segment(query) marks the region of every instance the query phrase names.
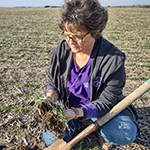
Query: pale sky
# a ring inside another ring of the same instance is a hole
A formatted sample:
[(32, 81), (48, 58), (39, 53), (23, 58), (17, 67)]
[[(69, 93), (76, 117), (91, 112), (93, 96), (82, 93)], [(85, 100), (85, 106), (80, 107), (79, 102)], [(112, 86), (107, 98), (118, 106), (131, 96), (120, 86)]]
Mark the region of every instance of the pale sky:
[[(45, 5), (56, 6), (61, 6), (63, 4), (63, 0), (0, 0), (0, 7), (9, 7), (24, 6), (39, 7), (37, 6), (44, 7)], [(142, 4), (149, 5), (150, 5), (150, 0), (99, 0), (102, 6), (113, 6), (128, 5), (134, 5), (139, 4), (144, 5)]]

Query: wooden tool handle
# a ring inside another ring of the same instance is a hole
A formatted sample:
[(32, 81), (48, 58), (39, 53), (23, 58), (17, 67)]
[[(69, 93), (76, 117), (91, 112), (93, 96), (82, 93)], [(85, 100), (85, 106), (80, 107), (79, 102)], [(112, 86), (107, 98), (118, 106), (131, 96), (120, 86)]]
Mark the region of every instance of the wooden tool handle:
[(77, 143), (88, 135), (95, 131), (99, 128), (99, 126), (97, 122), (94, 122), (81, 132), (68, 143), (60, 150), (69, 150)]
[(111, 109), (110, 112), (106, 113), (105, 115), (100, 118), (95, 122), (90, 125), (85, 129), (81, 132), (74, 138), (61, 149), (63, 150), (69, 150), (78, 142), (82, 139), (86, 137), (88, 135), (96, 130), (101, 126), (103, 125), (119, 113), (127, 107), (134, 101), (149, 90), (150, 88), (150, 79), (146, 81), (146, 82), (133, 92), (120, 102)]
[(97, 120), (97, 121), (99, 125), (100, 126), (104, 125), (107, 122), (122, 111), (131, 104), (137, 99), (145, 93), (150, 89), (150, 79), (148, 80), (142, 85), (137, 89), (134, 91), (129, 95), (121, 101), (116, 105), (107, 113), (103, 116)]

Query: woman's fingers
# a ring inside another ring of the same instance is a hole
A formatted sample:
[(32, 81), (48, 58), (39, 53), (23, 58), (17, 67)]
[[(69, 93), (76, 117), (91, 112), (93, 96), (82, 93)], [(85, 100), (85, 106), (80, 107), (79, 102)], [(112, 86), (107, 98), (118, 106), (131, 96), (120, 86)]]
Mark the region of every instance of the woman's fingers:
[(41, 115), (42, 117), (41, 109), (38, 109), (39, 115)]
[(37, 100), (35, 100), (35, 106), (37, 107), (39, 115), (42, 115), (41, 110), (40, 108), (39, 110), (39, 108), (41, 104), (41, 102)]
[(66, 109), (65, 112), (66, 113), (65, 116), (68, 120), (69, 121), (75, 118), (76, 114), (75, 113), (72, 109)]

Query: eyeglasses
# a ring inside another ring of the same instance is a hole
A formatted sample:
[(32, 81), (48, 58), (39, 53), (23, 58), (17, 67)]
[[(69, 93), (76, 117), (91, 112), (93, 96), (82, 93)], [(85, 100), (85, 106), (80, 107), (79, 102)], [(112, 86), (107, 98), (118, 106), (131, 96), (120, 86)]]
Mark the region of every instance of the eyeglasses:
[(83, 36), (71, 35), (73, 36), (68, 35), (63, 32), (62, 33), (61, 35), (67, 42), (71, 39), (76, 42), (80, 44), (83, 40), (89, 33), (90, 32), (87, 33)]

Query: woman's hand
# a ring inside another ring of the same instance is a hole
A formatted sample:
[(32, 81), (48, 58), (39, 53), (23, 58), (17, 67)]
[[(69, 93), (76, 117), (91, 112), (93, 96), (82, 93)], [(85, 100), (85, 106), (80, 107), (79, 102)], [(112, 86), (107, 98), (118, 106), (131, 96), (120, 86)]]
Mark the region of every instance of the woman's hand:
[[(55, 91), (51, 90), (49, 90), (46, 94), (45, 99), (47, 99), (46, 102), (47, 100), (49, 104), (49, 102), (54, 102), (54, 103), (58, 100), (59, 96), (58, 95)], [(42, 116), (41, 110), (39, 108), (39, 104), (40, 106), (41, 102), (37, 100), (35, 100), (36, 106), (38, 110), (40, 116), (41, 114)]]
[(58, 99), (59, 98), (58, 93), (52, 90), (48, 90), (50, 91), (47, 91), (45, 98), (49, 100), (50, 102), (54, 102), (55, 103)]
[(73, 119), (77, 119), (79, 117), (83, 117), (84, 115), (84, 113), (82, 109), (80, 108), (76, 108), (72, 107), (71, 109), (66, 109), (65, 112), (66, 112), (65, 116), (67, 119), (69, 121)]
[(75, 118), (76, 114), (75, 113), (72, 109), (66, 109), (65, 112), (66, 113), (65, 116), (67, 119), (69, 121)]

